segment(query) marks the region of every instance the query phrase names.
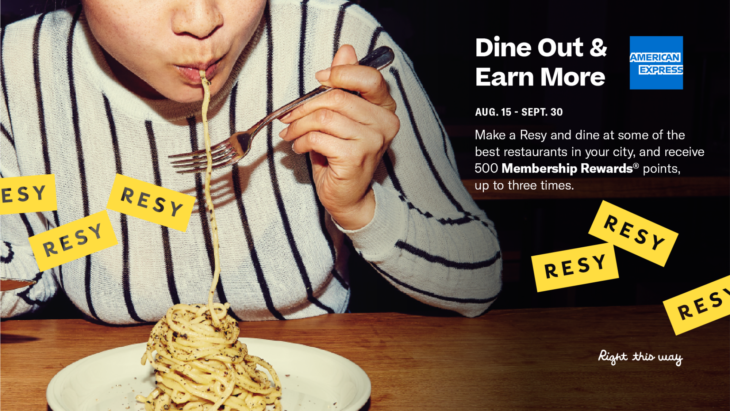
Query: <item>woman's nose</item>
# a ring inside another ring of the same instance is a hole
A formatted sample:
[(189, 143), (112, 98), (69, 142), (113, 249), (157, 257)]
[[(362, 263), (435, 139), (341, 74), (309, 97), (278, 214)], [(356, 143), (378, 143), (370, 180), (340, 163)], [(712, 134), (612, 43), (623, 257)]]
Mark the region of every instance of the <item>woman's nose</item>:
[(188, 35), (200, 39), (206, 38), (212, 34), (217, 28), (223, 25), (223, 16), (218, 8), (217, 0), (189, 0), (185, 1), (180, 1), (178, 8), (173, 15), (172, 28), (176, 35)]

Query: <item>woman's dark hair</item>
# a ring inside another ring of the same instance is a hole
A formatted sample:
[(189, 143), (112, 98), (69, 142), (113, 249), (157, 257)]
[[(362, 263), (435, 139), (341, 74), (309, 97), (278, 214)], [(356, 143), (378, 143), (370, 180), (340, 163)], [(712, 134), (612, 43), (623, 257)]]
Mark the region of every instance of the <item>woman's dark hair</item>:
[(8, 24), (38, 14), (75, 6), (81, 4), (81, 0), (0, 0), (1, 4), (0, 10), (1, 10), (0, 21), (3, 28)]

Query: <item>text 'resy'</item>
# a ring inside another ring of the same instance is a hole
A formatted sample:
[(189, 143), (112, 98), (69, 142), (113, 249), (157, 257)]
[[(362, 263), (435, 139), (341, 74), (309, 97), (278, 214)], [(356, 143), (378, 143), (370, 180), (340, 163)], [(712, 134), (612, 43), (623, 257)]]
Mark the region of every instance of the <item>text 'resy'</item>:
[(122, 213), (183, 232), (186, 231), (196, 199), (192, 196), (129, 177), (117, 173), (106, 208)]
[(35, 212), (52, 211), (57, 210), (57, 202), (55, 180), (55, 175), (54, 174), (42, 175), (0, 178), (0, 215)]
[(613, 244), (600, 244), (591, 246), (532, 256), (532, 262), (536, 283), (537, 291), (541, 292), (619, 278)]
[(677, 233), (630, 212), (605, 201), (603, 201), (589, 231), (589, 234), (664, 267), (678, 236)]
[(663, 301), (664, 306), (676, 335), (686, 332), (724, 317), (730, 314), (730, 275), (670, 299)]
[(28, 238), (40, 271), (45, 271), (49, 269), (105, 249), (118, 244), (107, 211), (102, 211)]

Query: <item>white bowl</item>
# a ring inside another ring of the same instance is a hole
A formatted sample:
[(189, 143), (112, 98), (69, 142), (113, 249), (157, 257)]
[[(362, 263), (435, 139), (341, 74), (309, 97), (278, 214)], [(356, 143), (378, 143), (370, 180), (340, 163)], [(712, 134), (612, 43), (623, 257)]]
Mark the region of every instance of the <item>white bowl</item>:
[[(247, 345), (249, 353), (264, 359), (274, 367), (282, 383), (282, 409), (289, 411), (357, 411), (368, 402), (371, 391), (371, 383), (366, 373), (353, 362), (333, 353), (304, 345), (260, 339), (242, 338), (239, 340)], [(82, 359), (64, 368), (51, 380), (46, 393), (48, 404), (53, 411), (144, 411), (143, 405), (135, 400), (136, 395), (148, 395), (155, 387), (153, 369), (149, 364), (142, 366), (140, 361), (145, 351), (146, 343), (141, 343), (105, 351)]]

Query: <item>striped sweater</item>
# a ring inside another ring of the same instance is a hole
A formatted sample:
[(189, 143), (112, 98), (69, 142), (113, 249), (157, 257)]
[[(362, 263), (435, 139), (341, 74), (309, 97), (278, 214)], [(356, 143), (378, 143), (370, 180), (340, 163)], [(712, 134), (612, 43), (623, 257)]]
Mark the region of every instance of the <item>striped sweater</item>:
[[(382, 44), (396, 50), (396, 61), (382, 73), (397, 104), (401, 128), (374, 175), (375, 218), (364, 228), (349, 232), (336, 225), (317, 199), (309, 156), (295, 154), (288, 144), (276, 137), (284, 125), (278, 122), (269, 126), (240, 163), (213, 173), (211, 189), (219, 225), (222, 272), (215, 299), (230, 303), (234, 316), (241, 320), (293, 319), (346, 311), (349, 299), (347, 242), (396, 288), (422, 302), (470, 316), (480, 315), (492, 304), (501, 288), (501, 259), (494, 225), (476, 205), (461, 184), (448, 138), (407, 57), (369, 14), (355, 4), (336, 0), (273, 0), (222, 91), (213, 97), (209, 113), (211, 137), (214, 143), (256, 122), (267, 113), (318, 86), (314, 72), (328, 66), (340, 44), (352, 44), (360, 57)], [(166, 157), (204, 147), (199, 105), (141, 99), (114, 79), (80, 9), (41, 14), (8, 26), (1, 35), (0, 174), (4, 178), (55, 173), (58, 198), (58, 211), (4, 215), (0, 220), (1, 276), (38, 280), (32, 288), (0, 294), (2, 318), (33, 311), (62, 289), (85, 315), (108, 324), (125, 324), (158, 321), (173, 304), (206, 302), (214, 265), (210, 229), (205, 213), (202, 175), (177, 175)], [(118, 245), (40, 273), (27, 238), (105, 209), (116, 173), (198, 197), (186, 233), (108, 210)]]

